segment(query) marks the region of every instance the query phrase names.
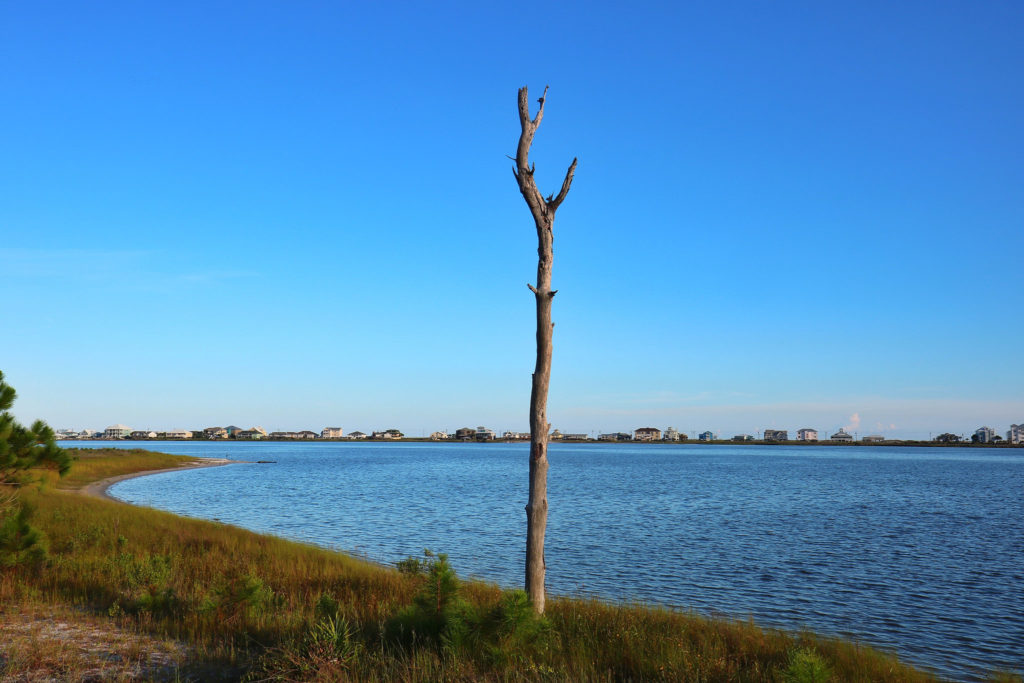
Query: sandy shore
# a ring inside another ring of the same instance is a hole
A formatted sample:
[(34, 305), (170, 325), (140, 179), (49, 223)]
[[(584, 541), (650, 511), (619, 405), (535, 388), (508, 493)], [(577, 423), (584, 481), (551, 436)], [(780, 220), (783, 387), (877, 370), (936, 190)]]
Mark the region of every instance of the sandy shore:
[(207, 458), (197, 462), (184, 463), (176, 467), (153, 470), (146, 470), (128, 474), (111, 477), (91, 483), (74, 491), (80, 494), (120, 502), (124, 502), (109, 495), (107, 491), (114, 484), (129, 479), (161, 473), (191, 469), (220, 466), (246, 462), (219, 458)]

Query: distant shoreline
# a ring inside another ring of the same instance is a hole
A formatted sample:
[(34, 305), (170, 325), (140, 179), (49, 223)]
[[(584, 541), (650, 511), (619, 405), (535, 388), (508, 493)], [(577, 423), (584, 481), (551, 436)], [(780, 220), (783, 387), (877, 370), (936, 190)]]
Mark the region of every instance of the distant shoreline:
[[(584, 445), (619, 445), (623, 444), (638, 445), (763, 446), (788, 446), (873, 447), (884, 446), (907, 447), (956, 447), (1010, 449), (1024, 448), (1024, 444), (959, 442), (944, 442), (911, 440), (855, 441), (850, 442), (825, 440), (813, 441), (717, 440), (705, 441), (688, 439), (676, 441), (656, 440), (631, 440), (615, 441), (591, 439), (585, 440), (558, 440), (549, 440), (549, 444)], [(386, 439), (349, 439), (345, 438), (325, 439), (187, 439), (61, 439), (57, 443), (124, 443), (139, 444), (141, 448), (148, 443), (287, 443), (291, 444), (342, 443), (373, 443), (377, 444), (400, 443), (492, 444), (529, 444), (530, 440), (507, 440), (503, 439), (483, 440), (438, 440), (424, 437), (420, 438)], [(229, 461), (221, 464), (238, 461)]]

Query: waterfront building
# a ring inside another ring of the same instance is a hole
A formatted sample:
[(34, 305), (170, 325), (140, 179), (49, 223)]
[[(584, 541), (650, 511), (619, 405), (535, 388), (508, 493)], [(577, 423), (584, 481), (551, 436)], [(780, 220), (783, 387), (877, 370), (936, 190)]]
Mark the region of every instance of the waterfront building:
[(238, 440), (259, 440), (265, 438), (267, 435), (266, 431), (262, 428), (257, 426), (249, 430), (244, 430), (238, 433), (235, 438)]
[(645, 427), (634, 430), (634, 440), (639, 441), (652, 441), (661, 439), (661, 432), (659, 429), (651, 427)]
[(855, 439), (853, 436), (846, 432), (844, 428), (840, 428), (838, 432), (835, 433), (829, 438), (833, 441), (846, 442), (851, 442)]
[(664, 432), (663, 438), (667, 441), (676, 441), (680, 440), (680, 433), (673, 427), (668, 427)]
[(464, 427), (456, 430), (455, 437), (458, 440), (469, 440), (475, 437), (476, 430), (468, 427)]
[(740, 434), (733, 437), (732, 438), (733, 441), (741, 442), (748, 441), (755, 441), (755, 437), (753, 435), (745, 434)]
[(225, 429), (228, 433), (229, 437), (235, 437), (239, 432), (244, 431), (240, 427), (232, 425), (228, 425)]
[(589, 438), (587, 434), (583, 433), (567, 433), (562, 435), (562, 441), (587, 441)]
[(1024, 423), (1019, 424), (1011, 424), (1010, 429), (1007, 433), (1006, 441), (1012, 444), (1020, 444), (1024, 443)]
[(984, 426), (975, 431), (972, 440), (978, 443), (992, 443), (995, 436), (995, 432), (991, 427)]
[(447, 440), (450, 436), (444, 431), (434, 431), (430, 436), (431, 440), (439, 441), (440, 440)]
[(876, 443), (880, 442), (885, 441), (885, 437), (881, 435), (867, 435), (860, 440), (863, 442), (872, 443)]
[(512, 440), (531, 440), (531, 432), (521, 432), (505, 431), (502, 436), (503, 440), (511, 441)]
[(482, 426), (478, 426), (474, 436), (477, 441), (490, 441), (495, 439), (496, 435), (494, 430)]
[(133, 430), (125, 425), (121, 424), (117, 424), (107, 427), (104, 431), (103, 438), (108, 439), (121, 439), (128, 438)]
[(629, 433), (625, 433), (619, 432), (617, 433), (600, 434), (598, 438), (599, 441), (612, 441), (616, 442), (621, 441), (631, 441), (633, 436)]
[(360, 431), (356, 431), (349, 434), (348, 438), (355, 440), (366, 439), (367, 435)]
[(335, 439), (344, 437), (343, 429), (340, 427), (325, 427), (321, 432), (320, 437), (324, 439)]
[(137, 440), (154, 439), (157, 437), (157, 433), (152, 431), (142, 430), (138, 430), (131, 432), (130, 439)]
[(229, 439), (229, 434), (226, 428), (220, 427), (208, 427), (203, 430), (204, 439), (205, 438), (212, 440), (221, 439)]
[(273, 439), (297, 439), (297, 432), (275, 431), (270, 433), (268, 438)]
[(798, 430), (797, 435), (797, 441), (818, 441), (818, 432), (816, 429), (808, 428), (803, 428)]
[(189, 439), (193, 438), (193, 434), (191, 431), (178, 429), (179, 430), (170, 430), (162, 434), (165, 439)]
[(788, 430), (781, 430), (765, 429), (763, 435), (763, 441), (788, 441)]
[(714, 440), (714, 434), (710, 431), (704, 431), (697, 436), (700, 441), (710, 441)]

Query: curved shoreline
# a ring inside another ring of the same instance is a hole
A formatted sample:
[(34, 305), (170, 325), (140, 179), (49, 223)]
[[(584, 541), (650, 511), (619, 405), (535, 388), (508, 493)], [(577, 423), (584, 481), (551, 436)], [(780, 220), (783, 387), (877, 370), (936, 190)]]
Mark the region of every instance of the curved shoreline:
[(221, 458), (204, 458), (199, 461), (184, 463), (176, 467), (151, 470), (146, 470), (110, 477), (93, 482), (72, 491), (74, 493), (126, 504), (131, 504), (109, 495), (108, 490), (112, 485), (126, 480), (155, 474), (185, 470), (220, 466), (246, 462)]

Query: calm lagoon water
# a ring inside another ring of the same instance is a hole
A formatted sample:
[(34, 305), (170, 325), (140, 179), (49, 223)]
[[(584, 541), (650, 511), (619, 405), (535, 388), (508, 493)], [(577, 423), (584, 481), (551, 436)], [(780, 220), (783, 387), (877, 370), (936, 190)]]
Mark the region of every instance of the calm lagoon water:
[[(901, 658), (957, 680), (977, 680), (996, 667), (1024, 671), (1024, 452), (987, 449), (625, 445), (555, 445), (550, 450), (547, 556), (549, 592), (666, 604), (703, 613), (755, 619), (760, 624), (845, 636), (898, 653)], [(459, 573), (519, 587), (523, 574), (528, 446), (524, 444), (449, 444), (156, 442), (144, 446), (166, 452), (244, 460), (275, 460), (276, 464), (244, 464), (142, 477), (117, 484), (109, 492), (126, 501), (354, 552), (389, 564), (427, 548), (448, 554)]]

